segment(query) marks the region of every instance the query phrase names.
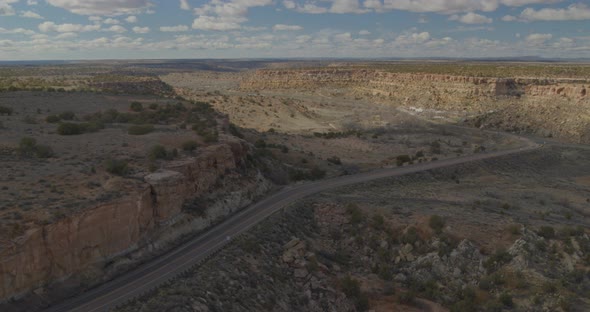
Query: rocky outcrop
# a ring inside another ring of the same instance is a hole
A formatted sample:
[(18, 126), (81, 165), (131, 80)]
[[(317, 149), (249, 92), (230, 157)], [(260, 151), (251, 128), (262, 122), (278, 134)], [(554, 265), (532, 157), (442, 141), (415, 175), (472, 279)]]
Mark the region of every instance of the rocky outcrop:
[[(202, 230), (216, 220), (234, 211), (251, 199), (245, 199), (249, 194), (237, 194), (238, 199), (232, 202), (236, 207), (215, 206), (211, 208), (219, 211), (212, 211), (206, 216), (200, 217), (191, 223), (194, 227), (176, 231), (171, 227), (180, 220), (190, 218), (182, 213), (184, 203), (196, 197), (207, 195), (212, 187), (225, 175), (229, 173), (242, 179), (246, 178), (235, 170), (243, 164), (248, 146), (237, 141), (232, 141), (204, 148), (197, 156), (171, 163), (165, 169), (146, 175), (144, 182), (133, 179), (126, 179), (119, 181), (122, 197), (85, 209), (75, 215), (67, 216), (52, 224), (33, 226), (22, 236), (10, 241), (2, 241), (0, 247), (0, 298), (6, 298), (24, 293), (55, 281), (66, 279), (95, 265), (107, 262), (116, 257), (140, 250), (147, 245), (164, 239), (168, 241), (188, 232)], [(245, 192), (254, 193), (253, 189), (265, 184), (259, 178), (248, 186), (240, 186)]]
[(244, 79), (241, 83), (241, 88), (247, 91), (281, 89), (296, 89), (314, 92), (318, 91), (369, 99), (399, 107), (427, 109), (463, 115), (471, 125), (483, 128), (492, 128), (518, 132), (534, 133), (545, 136), (553, 136), (576, 142), (590, 142), (590, 117), (587, 112), (590, 108), (590, 80), (579, 79), (507, 78), (474, 77), (433, 74), (401, 73), (367, 69), (312, 69), (310, 70), (259, 70)]

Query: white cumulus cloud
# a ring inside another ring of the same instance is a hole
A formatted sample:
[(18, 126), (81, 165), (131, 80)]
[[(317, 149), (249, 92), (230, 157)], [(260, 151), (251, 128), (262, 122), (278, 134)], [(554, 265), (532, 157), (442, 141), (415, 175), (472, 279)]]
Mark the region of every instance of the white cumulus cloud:
[(451, 20), (460, 22), (466, 24), (488, 24), (493, 22), (492, 18), (489, 18), (483, 15), (478, 14), (476, 13), (470, 12), (462, 16), (456, 15), (452, 15), (449, 19)]
[(276, 31), (295, 31), (302, 30), (303, 28), (302, 26), (296, 25), (277, 24), (273, 26), (272, 29)]
[(61, 33), (72, 32), (84, 32), (95, 31), (100, 30), (100, 25), (86, 25), (66, 23), (62, 24), (57, 24), (53, 22), (48, 21), (38, 25), (38, 29), (42, 32), (57, 32)]
[(21, 13), (21, 17), (37, 19), (43, 19), (43, 17), (37, 13), (36, 13), (32, 11), (25, 11)]
[(145, 10), (152, 5), (149, 0), (45, 0), (51, 5), (62, 8), (76, 14), (85, 15), (115, 15), (135, 13)]
[(183, 10), (187, 10), (187, 11), (191, 9), (191, 8), (187, 0), (180, 0), (180, 8)]
[(140, 27), (136, 26), (132, 28), (133, 32), (139, 34), (146, 34), (150, 32), (150, 28), (148, 27)]
[(163, 32), (185, 32), (189, 30), (189, 27), (185, 25), (178, 25), (176, 26), (164, 26), (160, 27), (160, 31)]
[(525, 40), (528, 44), (535, 45), (540, 45), (553, 38), (553, 35), (551, 34), (534, 33), (529, 35), (525, 38)]

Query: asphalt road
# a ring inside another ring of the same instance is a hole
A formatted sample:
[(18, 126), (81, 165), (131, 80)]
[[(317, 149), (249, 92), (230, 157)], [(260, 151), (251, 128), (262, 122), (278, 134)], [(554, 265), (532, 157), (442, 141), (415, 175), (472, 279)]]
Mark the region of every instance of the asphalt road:
[(445, 167), (532, 150), (540, 147), (528, 140), (527, 146), (523, 148), (479, 154), (418, 164), (404, 167), (381, 169), (354, 175), (343, 176), (315, 182), (286, 187), (282, 190), (248, 207), (214, 227), (205, 233), (182, 245), (172, 251), (145, 264), (130, 272), (100, 286), (45, 310), (49, 312), (76, 311), (85, 312), (108, 311), (161, 285), (205, 260), (215, 252), (219, 250), (233, 238), (242, 233), (284, 207), (312, 194), (337, 187), (370, 181), (381, 178), (398, 176)]

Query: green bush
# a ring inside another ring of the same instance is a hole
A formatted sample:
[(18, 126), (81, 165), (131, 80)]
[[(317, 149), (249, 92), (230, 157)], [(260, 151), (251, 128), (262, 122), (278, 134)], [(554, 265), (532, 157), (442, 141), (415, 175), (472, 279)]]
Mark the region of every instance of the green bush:
[(39, 158), (49, 158), (54, 156), (54, 152), (53, 152), (52, 148), (46, 145), (37, 145), (36, 139), (29, 137), (22, 137), (19, 143), (19, 151), (21, 155), (26, 156), (35, 156)]
[(555, 236), (555, 231), (553, 227), (549, 226), (541, 226), (537, 232), (538, 235), (544, 238), (549, 239), (553, 239)]
[(507, 251), (503, 249), (499, 249), (484, 262), (483, 265), (487, 270), (493, 270), (511, 261), (512, 259), (512, 255), (510, 255)]
[(73, 120), (75, 119), (75, 115), (74, 113), (70, 111), (66, 111), (59, 114), (59, 118), (63, 120)]
[(182, 148), (184, 151), (188, 151), (191, 152), (197, 149), (198, 145), (199, 144), (195, 141), (193, 140), (189, 140), (182, 143)]
[(46, 122), (49, 123), (57, 123), (61, 121), (61, 118), (57, 115), (50, 115), (46, 117)]
[(36, 157), (41, 158), (50, 158), (55, 156), (54, 152), (52, 148), (46, 145), (37, 145), (35, 149), (35, 153)]
[(409, 155), (400, 155), (396, 157), (396, 162), (397, 166), (402, 166), (406, 163), (407, 163), (411, 161), (411, 159)]
[(340, 158), (336, 156), (332, 156), (332, 157), (327, 158), (327, 161), (336, 165), (341, 165), (342, 163)]
[(3, 106), (0, 106), (0, 115), (8, 115), (8, 116), (12, 115), (13, 111), (12, 108), (7, 107)]
[(263, 139), (259, 139), (254, 143), (256, 144), (254, 144), (256, 148), (266, 148), (267, 144), (266, 143)]
[(356, 307), (358, 311), (365, 311), (369, 308), (369, 304), (367, 295), (361, 292), (360, 287), (360, 282), (348, 276), (340, 280), (340, 285), (343, 292), (346, 296), (348, 298), (354, 302)]
[(500, 303), (506, 307), (512, 307), (514, 304), (512, 298), (512, 297), (509, 293), (505, 292), (499, 296), (499, 299)]
[(127, 161), (118, 159), (109, 159), (104, 162), (104, 164), (105, 170), (111, 174), (120, 175), (122, 176), (127, 174), (129, 170)]
[(129, 127), (128, 130), (128, 134), (133, 135), (144, 135), (152, 132), (153, 130), (154, 132), (154, 126), (152, 125), (147, 124), (145, 125), (134, 125)]
[(401, 237), (400, 239), (403, 244), (413, 244), (419, 240), (420, 240), (417, 229), (413, 226), (410, 226), (406, 231)]
[(165, 148), (161, 145), (154, 145), (150, 150), (148, 155), (150, 160), (165, 159), (166, 157), (167, 159), (168, 153)]
[(130, 108), (132, 111), (139, 112), (143, 110), (143, 106), (142, 103), (135, 101), (130, 104)]
[(77, 135), (82, 134), (85, 132), (85, 128), (82, 124), (72, 123), (60, 123), (57, 129), (58, 134), (63, 135)]
[(438, 215), (432, 215), (429, 220), (429, 225), (431, 229), (432, 229), (438, 234), (442, 233), (443, 230), (445, 226), (445, 220), (441, 217)]
[(359, 224), (363, 221), (364, 217), (364, 216), (360, 208), (355, 204), (353, 203), (349, 203), (351, 204), (348, 204), (346, 209), (348, 213), (350, 216), (350, 223), (355, 224)]

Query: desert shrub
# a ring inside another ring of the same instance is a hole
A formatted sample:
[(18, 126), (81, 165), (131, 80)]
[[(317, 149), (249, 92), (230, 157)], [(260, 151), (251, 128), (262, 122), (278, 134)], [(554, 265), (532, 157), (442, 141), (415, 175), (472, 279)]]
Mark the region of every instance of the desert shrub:
[(327, 161), (336, 165), (340, 165), (342, 164), (341, 159), (337, 156), (334, 156), (327, 158)]
[(157, 110), (158, 108), (158, 104), (156, 103), (151, 103), (149, 106), (149, 108), (153, 110)]
[(263, 139), (259, 139), (254, 143), (256, 144), (254, 144), (256, 148), (266, 148), (267, 144), (266, 143)]
[(542, 226), (538, 229), (537, 234), (540, 236), (547, 239), (551, 239), (555, 237), (555, 231), (553, 227), (549, 226)]
[(512, 259), (512, 255), (505, 250), (503, 249), (499, 249), (485, 261), (484, 260), (483, 266), (488, 270), (493, 270), (511, 261)]
[(132, 111), (139, 112), (143, 110), (143, 106), (142, 103), (135, 101), (130, 104), (130, 108)]
[(383, 216), (379, 214), (377, 214), (373, 216), (373, 227), (377, 229), (383, 229), (385, 224), (385, 220)]
[(184, 151), (188, 151), (191, 152), (197, 149), (198, 145), (198, 144), (196, 141), (192, 140), (188, 140), (182, 143), (182, 148)]
[(46, 145), (37, 145), (36, 139), (29, 137), (22, 137), (19, 143), (19, 151), (21, 155), (26, 156), (35, 156), (39, 158), (49, 158), (55, 156), (52, 148)]
[(398, 300), (401, 303), (406, 305), (410, 305), (414, 303), (415, 298), (415, 294), (413, 291), (409, 290), (409, 291), (404, 292), (399, 295)]
[(204, 142), (209, 143), (213, 143), (218, 142), (219, 138), (218, 133), (216, 130), (212, 130), (202, 135), (203, 137)]
[(29, 115), (27, 115), (22, 118), (22, 122), (28, 124), (37, 124), (37, 120), (33, 117)]
[(133, 125), (128, 128), (128, 134), (133, 135), (144, 135), (152, 132), (153, 130), (154, 132), (154, 126), (149, 124), (145, 124), (147, 125)]
[(35, 148), (35, 156), (39, 158), (50, 158), (54, 156), (55, 156), (55, 154), (53, 150), (50, 146), (44, 145), (37, 145)]
[(107, 159), (104, 163), (105, 170), (110, 173), (112, 174), (119, 175), (125, 175), (127, 174), (129, 170), (127, 161), (118, 159)]
[(358, 224), (362, 222), (364, 218), (364, 216), (361, 210), (356, 204), (352, 203), (349, 203), (346, 208), (347, 212), (350, 216), (350, 223), (353, 224)]
[(423, 151), (421, 150), (419, 151), (417, 151), (415, 155), (415, 158), (421, 158), (425, 156)]
[(420, 240), (417, 230), (414, 226), (410, 226), (406, 231), (400, 238), (400, 241), (404, 244), (413, 244), (418, 241)]
[(435, 154), (441, 154), (441, 146), (440, 142), (436, 141), (432, 141), (430, 145), (430, 153)]
[(0, 115), (8, 115), (8, 116), (12, 115), (13, 111), (12, 108), (7, 107), (3, 106), (0, 106)]
[(402, 165), (411, 161), (411, 159), (409, 155), (400, 155), (396, 157), (396, 162), (397, 166), (402, 166)]
[(340, 286), (343, 292), (346, 296), (348, 298), (354, 302), (356, 307), (358, 311), (366, 311), (369, 306), (368, 299), (367, 295), (361, 292), (360, 287), (360, 282), (348, 276), (343, 278), (340, 282)]
[(63, 135), (78, 135), (84, 133), (85, 131), (84, 127), (80, 124), (74, 123), (60, 123), (57, 129), (58, 134)]
[(183, 210), (190, 214), (200, 217), (204, 217), (206, 216), (207, 204), (200, 198), (198, 197), (191, 200), (187, 200), (183, 205)]
[(154, 145), (150, 150), (148, 154), (149, 159), (151, 160), (164, 159), (167, 157), (168, 153), (165, 148), (161, 145)]
[(316, 180), (321, 179), (325, 177), (326, 173), (325, 171), (316, 166), (314, 166), (310, 171), (310, 176), (311, 180)]
[(61, 119), (58, 115), (50, 115), (46, 117), (46, 122), (49, 123), (57, 123), (62, 120)]
[(438, 215), (432, 215), (429, 220), (429, 225), (431, 229), (432, 229), (438, 234), (442, 233), (443, 229), (445, 226), (445, 220), (441, 217)]
[(231, 134), (236, 137), (244, 139), (242, 138), (244, 138), (243, 134), (239, 131), (238, 127), (233, 124), (230, 124), (229, 127), (230, 134)]
[(22, 137), (19, 143), (19, 152), (22, 154), (30, 154), (34, 152), (34, 149), (36, 145), (36, 141), (34, 138), (28, 137)]
[(512, 298), (512, 297), (509, 293), (505, 292), (499, 296), (499, 299), (500, 303), (506, 307), (512, 307), (514, 304)]
[(58, 117), (62, 120), (73, 120), (75, 119), (75, 115), (74, 113), (70, 111), (68, 111), (60, 113)]

